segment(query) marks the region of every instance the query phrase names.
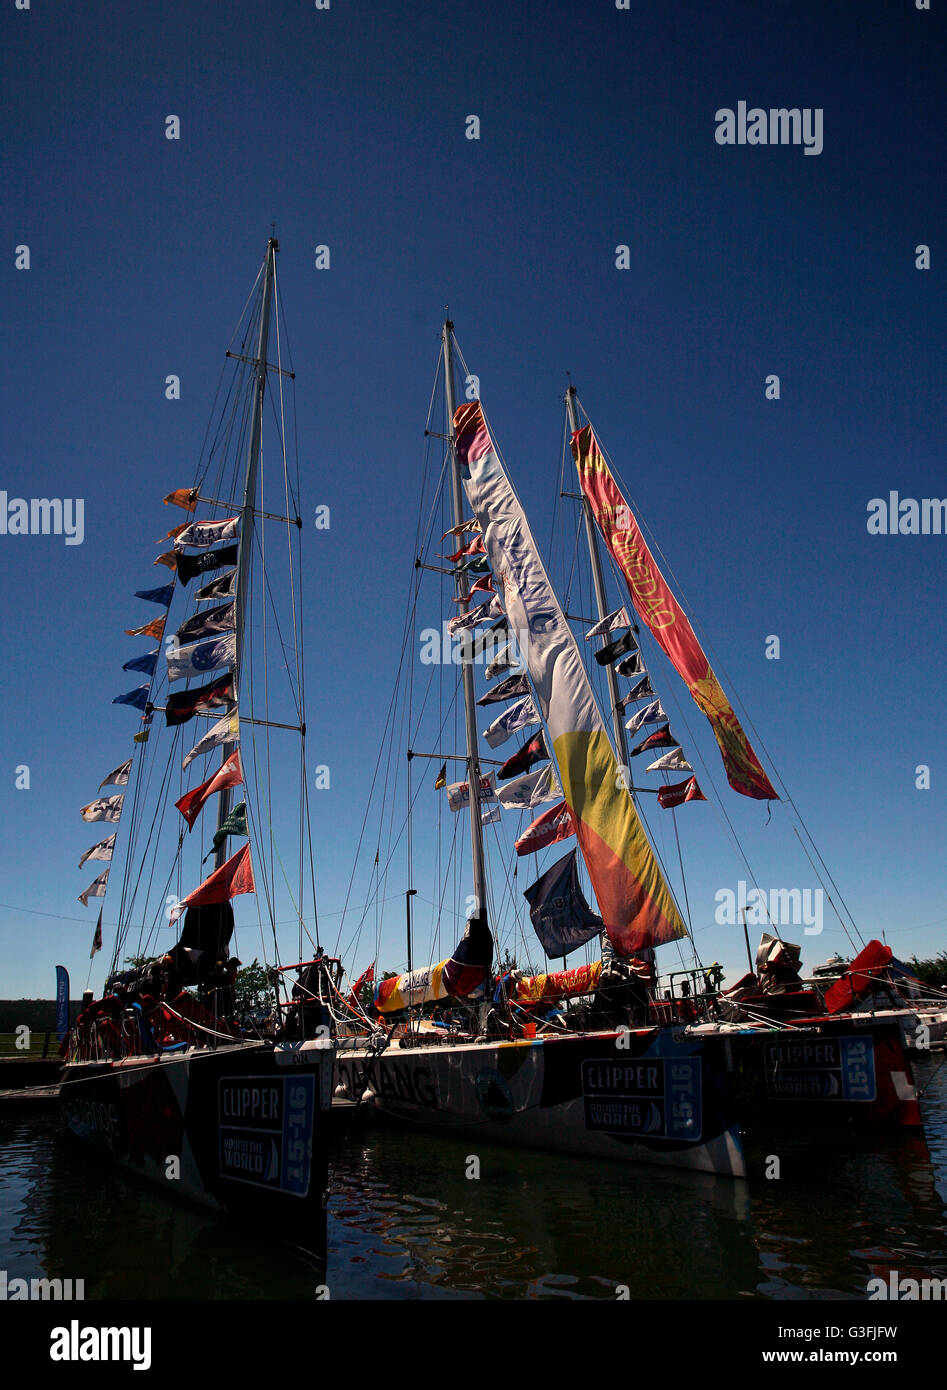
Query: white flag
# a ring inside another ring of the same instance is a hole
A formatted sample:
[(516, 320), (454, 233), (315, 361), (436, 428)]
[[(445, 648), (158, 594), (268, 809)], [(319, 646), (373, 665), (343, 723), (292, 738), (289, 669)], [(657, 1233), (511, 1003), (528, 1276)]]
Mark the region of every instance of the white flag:
[(588, 641), (595, 636), (603, 634), (622, 626), (629, 627), (631, 624), (626, 609), (623, 607), (603, 618), (591, 628), (585, 635), (585, 640)]
[(182, 770), (187, 768), (190, 762), (196, 757), (223, 743), (239, 744), (239, 722), (237, 712), (233, 711), (217, 722), (198, 742), (186, 755), (182, 764)]
[[(469, 806), (469, 783), (465, 781), (447, 785), (446, 790), (449, 809), (453, 812), (457, 812)], [(480, 778), (480, 804), (496, 801), (495, 780), (495, 774), (491, 773)]]
[(632, 716), (626, 723), (625, 727), (631, 734), (635, 734), (645, 725), (668, 717), (665, 712), (659, 699), (655, 699)]
[(483, 824), (488, 824), (500, 821), (501, 814), (499, 805), (493, 805), (485, 808), (481, 813), (481, 820)]
[(210, 672), (224, 666), (233, 665), (236, 659), (236, 635), (232, 633), (221, 637), (212, 637), (184, 646), (169, 646), (167, 651), (168, 677), (170, 682)]
[(89, 897), (105, 897), (108, 878), (111, 871), (107, 869), (93, 881), (93, 882), (84, 892), (80, 894), (78, 899), (83, 905), (87, 906)]
[(543, 766), (536, 771), (528, 773), (507, 783), (498, 789), (497, 796), (500, 803), (505, 809), (529, 809), (545, 802), (558, 800), (563, 796), (552, 763)]
[(207, 522), (195, 522), (185, 528), (173, 541), (174, 550), (178, 551), (186, 547), (206, 548), (220, 541), (237, 538), (238, 516), (226, 520)]
[(128, 760), (108, 774), (99, 785), (99, 789), (107, 785), (117, 785), (124, 786), (128, 785), (132, 760), (130, 757)]
[(119, 794), (109, 797), (96, 800), (81, 809), (80, 813), (84, 821), (88, 822), (103, 821), (114, 823), (119, 821), (125, 794)]
[(677, 747), (669, 751), (646, 768), (646, 772), (657, 771), (693, 771), (691, 765), (686, 761), (681, 748)]
[(212, 581), (196, 592), (195, 599), (199, 601), (206, 601), (226, 599), (236, 596), (236, 584), (237, 570), (233, 569), (216, 579)]
[(528, 725), (541, 723), (540, 717), (533, 703), (531, 696), (527, 695), (505, 710), (488, 728), (483, 731), (483, 735), (490, 747), (494, 748), (503, 744), (515, 732)]
[(80, 869), (87, 860), (98, 860), (107, 861), (112, 859), (117, 833), (115, 832), (84, 853), (80, 859), (78, 866)]

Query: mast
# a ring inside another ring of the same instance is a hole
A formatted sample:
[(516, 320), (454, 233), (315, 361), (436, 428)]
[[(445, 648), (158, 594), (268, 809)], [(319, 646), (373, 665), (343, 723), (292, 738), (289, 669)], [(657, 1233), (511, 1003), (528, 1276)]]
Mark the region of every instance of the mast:
[[(486, 925), (486, 883), (480, 803), (480, 770), (473, 670), (471, 661), (463, 661), (462, 667), (466, 734), (472, 857), (473, 885), (476, 904), (475, 914)], [(452, 340), (453, 323), (447, 320), (442, 331), (445, 377), (445, 392), (448, 444), (450, 454), (454, 525), (461, 526), (467, 509), (459, 470), (453, 421), (455, 408), (453, 351)], [(459, 611), (464, 614), (469, 611), (467, 574), (463, 573), (458, 576)]]
[[(246, 467), (238, 555), (236, 601), (236, 652), (234, 694), (238, 689), (238, 682), (242, 677), (242, 663), (246, 600), (253, 541), (257, 479), (261, 441), (264, 398), (265, 394), (271, 306), (275, 271), (275, 256), (279, 249), (278, 239), (271, 237), (268, 241), (265, 263), (260, 322), (255, 362), (256, 376), (252, 422)], [(218, 832), (231, 811), (231, 790), (227, 787), (219, 795), (217, 826)], [(227, 842), (224, 838), (215, 854), (215, 868), (220, 868), (228, 856)], [(228, 742), (223, 748), (223, 761), (229, 758), (237, 745)]]
[[(599, 620), (604, 619), (609, 611), (606, 605), (604, 582), (595, 524), (588, 498), (582, 493), (582, 505)], [(619, 707), (619, 691), (614, 665), (610, 663), (604, 668), (610, 697), (612, 724), (619, 763), (625, 769), (630, 783), (629, 762), (625, 730)], [(565, 397), (571, 430), (573, 434), (579, 429), (575, 387), (570, 384)], [(602, 633), (602, 645), (607, 644), (610, 636)], [(629, 784), (629, 793), (634, 797)]]

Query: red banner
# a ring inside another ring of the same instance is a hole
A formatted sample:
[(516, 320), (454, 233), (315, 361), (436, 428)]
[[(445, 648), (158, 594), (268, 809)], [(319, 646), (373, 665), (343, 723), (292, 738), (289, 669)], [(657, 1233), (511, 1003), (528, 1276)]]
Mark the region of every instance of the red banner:
[(740, 794), (759, 799), (778, 799), (704, 653), (687, 618), (670, 591), (647, 546), (643, 536), (600, 451), (589, 425), (572, 435), (572, 449), (584, 493), (591, 506), (602, 535), (626, 579), (634, 607), (686, 683), (695, 702), (708, 719), (721, 752), (729, 784)]

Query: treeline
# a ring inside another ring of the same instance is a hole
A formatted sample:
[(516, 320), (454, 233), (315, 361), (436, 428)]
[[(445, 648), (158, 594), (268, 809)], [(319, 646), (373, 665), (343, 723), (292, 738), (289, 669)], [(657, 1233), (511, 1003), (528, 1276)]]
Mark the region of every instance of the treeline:
[(922, 982), (937, 987), (947, 986), (947, 951), (941, 951), (934, 958), (919, 960), (915, 957), (906, 963)]

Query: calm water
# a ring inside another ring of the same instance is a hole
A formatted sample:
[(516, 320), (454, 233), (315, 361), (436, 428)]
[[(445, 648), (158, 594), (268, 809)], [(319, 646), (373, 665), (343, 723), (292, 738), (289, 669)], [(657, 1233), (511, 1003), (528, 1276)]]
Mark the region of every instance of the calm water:
[(56, 1116), (7, 1117), (0, 1122), (0, 1266), (9, 1276), (84, 1278), (86, 1299), (310, 1299), (324, 1282), (333, 1299), (615, 1299), (617, 1284), (628, 1285), (632, 1298), (767, 1300), (864, 1298), (868, 1278), (895, 1269), (903, 1278), (947, 1278), (947, 1063), (938, 1056), (916, 1067), (919, 1086), (929, 1085), (923, 1102), (928, 1140), (839, 1141), (805, 1164), (786, 1162), (782, 1180), (735, 1183), (703, 1176), (480, 1146), (481, 1179), (465, 1177), (470, 1144), (388, 1129), (342, 1133), (334, 1147), (326, 1268), (281, 1245), (252, 1240), (226, 1223), (81, 1159), (63, 1146)]

